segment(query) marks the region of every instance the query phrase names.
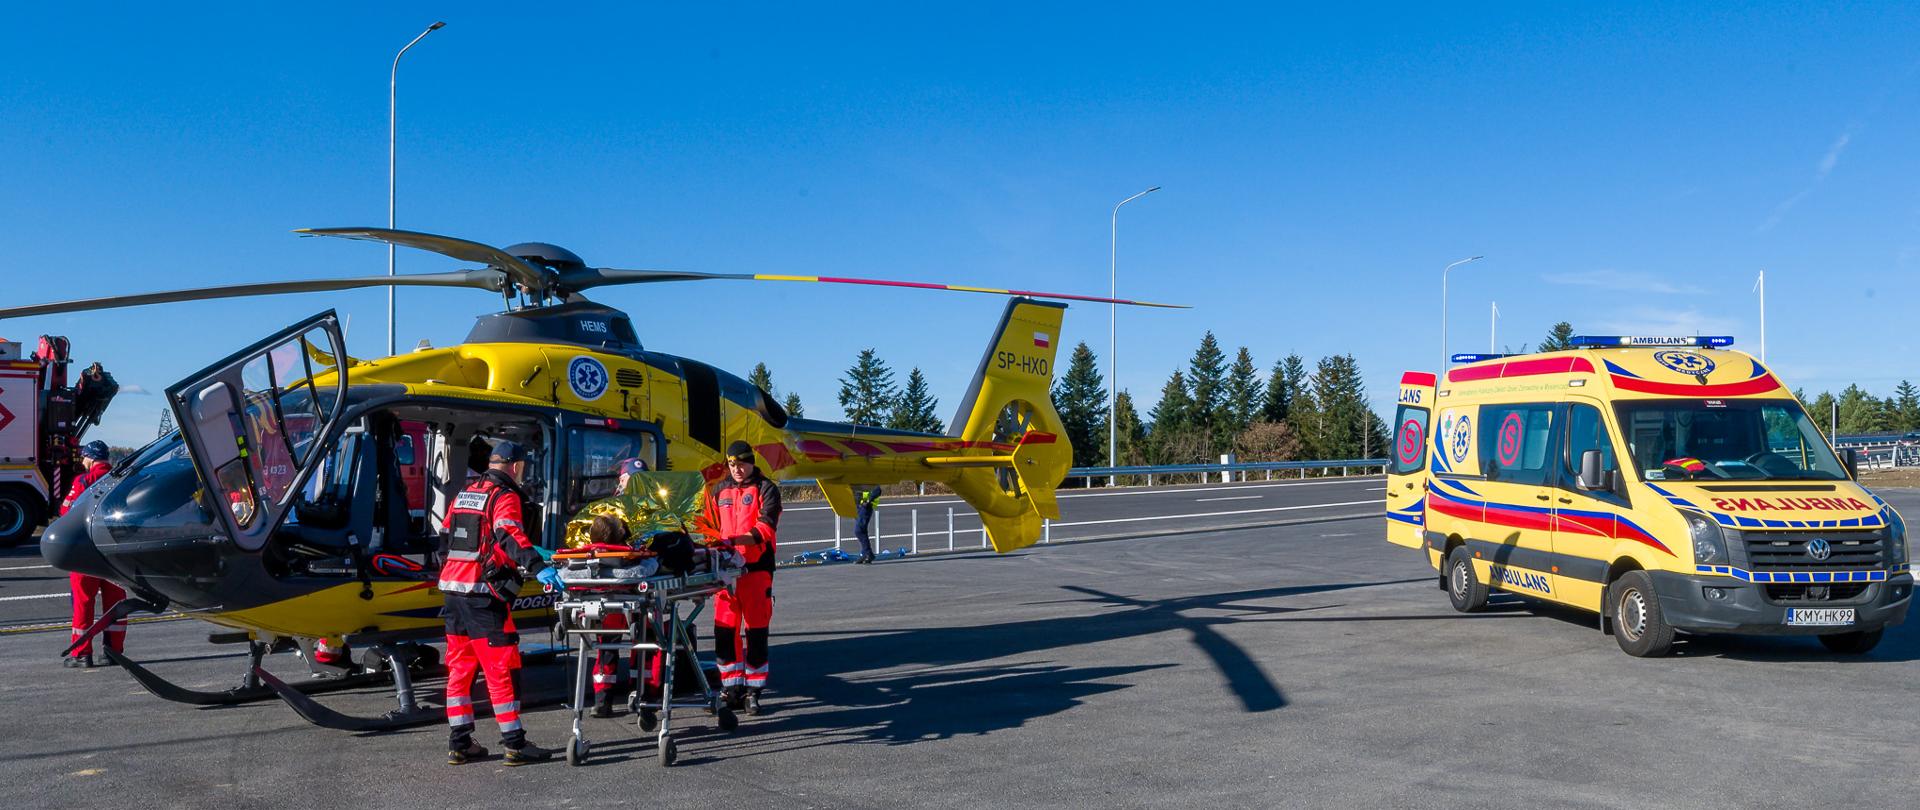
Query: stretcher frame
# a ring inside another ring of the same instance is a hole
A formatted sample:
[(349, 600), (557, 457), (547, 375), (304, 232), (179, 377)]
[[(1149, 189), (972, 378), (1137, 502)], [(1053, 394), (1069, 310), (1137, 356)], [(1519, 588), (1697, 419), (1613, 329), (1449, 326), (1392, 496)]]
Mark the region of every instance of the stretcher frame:
[[(678, 755), (672, 733), (672, 709), (701, 709), (714, 716), (721, 731), (732, 732), (738, 725), (737, 715), (726, 705), (723, 694), (707, 681), (692, 642), (692, 629), (708, 598), (731, 588), (740, 569), (724, 569), (720, 571), (635, 578), (565, 578), (568, 588), (594, 589), (562, 599), (555, 606), (563, 634), (575, 657), (572, 732), (565, 755), (569, 765), (579, 766), (589, 760), (592, 744), (585, 735), (584, 716), (590, 701), (590, 675), (599, 651), (608, 650), (644, 654), (634, 673), (635, 686), (627, 704), (642, 730), (656, 733), (657, 759), (661, 767), (672, 765)], [(674, 677), (682, 656), (699, 676), (699, 699), (676, 700)], [(643, 700), (645, 675), (652, 661), (646, 656), (660, 656), (661, 688), (657, 706)], [(626, 628), (604, 628), (603, 618), (616, 613), (625, 616)], [(682, 616), (681, 605), (691, 606)], [(581, 626), (572, 625), (577, 614)]]

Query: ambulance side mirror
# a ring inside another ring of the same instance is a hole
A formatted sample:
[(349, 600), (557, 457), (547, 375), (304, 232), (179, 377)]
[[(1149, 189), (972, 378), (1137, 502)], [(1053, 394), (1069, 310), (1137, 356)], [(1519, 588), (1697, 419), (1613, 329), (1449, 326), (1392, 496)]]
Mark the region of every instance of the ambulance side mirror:
[(1577, 485), (1579, 489), (1586, 491), (1596, 491), (1611, 490), (1613, 486), (1611, 471), (1604, 470), (1602, 466), (1602, 452), (1597, 449), (1590, 449), (1581, 453)]
[(1858, 479), (1859, 475), (1859, 454), (1856, 448), (1845, 448), (1842, 452), (1842, 460), (1850, 478)]

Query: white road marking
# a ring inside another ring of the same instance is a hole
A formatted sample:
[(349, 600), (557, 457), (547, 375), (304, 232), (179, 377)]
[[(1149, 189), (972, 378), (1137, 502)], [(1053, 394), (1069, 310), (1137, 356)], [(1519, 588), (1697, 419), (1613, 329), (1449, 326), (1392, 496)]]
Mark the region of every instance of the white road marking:
[[(1364, 483), (1370, 480), (1377, 480), (1379, 476), (1357, 476), (1330, 480), (1260, 483), (1246, 483), (1204, 487), (1189, 487), (1121, 488), (1117, 491), (1089, 492), (1078, 490), (1058, 490), (1057, 499), (1172, 494), (1309, 486)], [(965, 501), (955, 498), (942, 500), (903, 502), (882, 501), (881, 507), (897, 507), (948, 505), (964, 505)], [(782, 512), (828, 511), (830, 506), (818, 506), (785, 508)], [(1384, 491), (1382, 487), (1370, 491)]]
[(1196, 499), (1195, 502), (1207, 502), (1226, 501), (1264, 498), (1264, 495), (1250, 495), (1246, 496), (1236, 496)]
[(52, 568), (54, 566), (42, 564), (44, 565), (36, 565), (12, 567), (0, 568), (0, 571), (14, 571), (40, 569)]
[(64, 593), (57, 593), (53, 594), (43, 594), (0, 597), (0, 602), (17, 601), (35, 599), (64, 598), (70, 598), (70, 594)]
[(1370, 492), (1375, 491), (1385, 491), (1386, 487), (1375, 487), (1373, 488), (1369, 488), (1365, 490)]

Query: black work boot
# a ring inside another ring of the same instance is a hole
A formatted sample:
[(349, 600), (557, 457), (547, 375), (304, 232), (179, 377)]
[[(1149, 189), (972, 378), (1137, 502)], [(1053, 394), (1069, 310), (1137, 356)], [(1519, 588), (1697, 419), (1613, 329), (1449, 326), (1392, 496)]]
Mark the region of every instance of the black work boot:
[(68, 668), (80, 668), (86, 665), (82, 656), (68, 656), (63, 661), (63, 667)]
[(756, 688), (747, 692), (744, 700), (746, 713), (751, 716), (757, 716), (763, 713), (761, 698), (762, 689)]
[(526, 743), (517, 748), (507, 748), (505, 752), (504, 765), (515, 766), (548, 761), (554, 756), (555, 751), (539, 747), (531, 743)]
[(451, 748), (448, 755), (448, 765), (460, 765), (486, 758), (490, 752), (484, 747), (470, 740), (464, 746)]
[(724, 686), (723, 693), (725, 704), (730, 708), (736, 710), (742, 710), (745, 704), (744, 687), (737, 685)]
[(598, 718), (610, 718), (614, 716), (614, 710), (611, 691), (603, 691), (595, 694), (591, 716)]

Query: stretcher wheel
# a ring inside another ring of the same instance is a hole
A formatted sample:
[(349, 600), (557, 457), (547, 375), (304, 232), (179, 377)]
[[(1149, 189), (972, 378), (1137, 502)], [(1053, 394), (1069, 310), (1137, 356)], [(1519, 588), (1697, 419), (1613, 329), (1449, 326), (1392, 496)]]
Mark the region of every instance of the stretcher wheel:
[(722, 707), (717, 711), (717, 722), (720, 729), (727, 732), (732, 732), (739, 726), (738, 716), (730, 709)]
[(644, 706), (639, 709), (637, 720), (640, 729), (645, 732), (653, 732), (658, 726), (658, 715), (657, 710), (649, 706)]
[(583, 765), (587, 762), (589, 755), (589, 744), (585, 741), (575, 737), (569, 742), (566, 752), (566, 761), (571, 766), (578, 766)]
[(658, 752), (658, 762), (663, 768), (673, 765), (677, 757), (676, 746), (672, 737), (668, 736), (663, 738), (660, 742)]

